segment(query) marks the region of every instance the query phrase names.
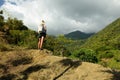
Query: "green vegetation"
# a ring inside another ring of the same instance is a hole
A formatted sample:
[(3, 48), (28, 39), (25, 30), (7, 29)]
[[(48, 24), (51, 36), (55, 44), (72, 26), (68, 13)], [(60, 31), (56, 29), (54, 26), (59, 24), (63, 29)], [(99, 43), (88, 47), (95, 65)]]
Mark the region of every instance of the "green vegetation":
[(45, 41), (44, 48), (45, 48), (49, 50), (53, 51), (54, 56), (55, 55), (59, 55), (69, 57), (72, 53), (73, 51), (79, 49), (80, 45), (81, 45), (85, 42), (81, 40), (74, 40), (68, 39), (62, 35), (57, 36), (59, 37), (49, 36), (47, 36)]
[(82, 61), (91, 62), (95, 63), (98, 62), (98, 61), (95, 51), (88, 49), (78, 49), (80, 50), (75, 50), (71, 56), (69, 57), (76, 58), (77, 58)]
[(105, 27), (107, 28), (105, 28), (99, 32), (95, 34), (95, 35), (88, 39), (84, 45), (82, 45), (82, 48), (91, 49), (95, 51), (97, 55), (97, 57), (99, 61), (99, 63), (105, 65), (103, 66), (108, 66), (114, 69), (120, 69), (119, 63), (120, 64), (119, 60), (120, 56), (120, 18), (119, 18), (112, 23), (107, 26)]
[(88, 39), (88, 40), (85, 44), (84, 46), (83, 44), (83, 47), (90, 48), (95, 50), (101, 48), (102, 47), (106, 48), (104, 47), (109, 47), (109, 49), (119, 49), (120, 39), (120, 33), (119, 35), (120, 31), (120, 18), (118, 19), (112, 23), (107, 26), (105, 27), (107, 28), (105, 28), (99, 32), (95, 34), (95, 35)]
[(27, 28), (28, 27), (24, 25), (22, 21), (23, 20), (19, 20), (15, 18), (9, 18), (6, 20), (4, 20), (4, 18), (1, 13), (0, 18), (0, 46), (1, 44), (0, 49), (0, 51), (3, 51), (10, 50), (8, 46), (9, 45), (20, 46), (22, 47), (32, 49), (30, 48), (34, 49), (32, 48), (37, 48), (37, 32), (34, 31)]

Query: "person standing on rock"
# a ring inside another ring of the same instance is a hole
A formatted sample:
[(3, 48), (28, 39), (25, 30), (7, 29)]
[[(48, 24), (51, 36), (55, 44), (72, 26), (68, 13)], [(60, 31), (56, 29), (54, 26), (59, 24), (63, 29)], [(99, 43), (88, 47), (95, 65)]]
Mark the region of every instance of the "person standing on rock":
[(42, 47), (45, 36), (46, 38), (46, 33), (47, 29), (46, 28), (45, 22), (46, 21), (42, 20), (40, 25), (38, 27), (38, 39), (39, 37), (38, 42), (38, 49), (42, 50)]

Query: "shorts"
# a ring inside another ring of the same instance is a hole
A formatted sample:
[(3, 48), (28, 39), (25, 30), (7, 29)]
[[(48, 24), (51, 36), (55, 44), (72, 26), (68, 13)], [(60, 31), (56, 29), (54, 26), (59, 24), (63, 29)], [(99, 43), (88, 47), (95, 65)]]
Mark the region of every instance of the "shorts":
[(41, 38), (43, 35), (44, 39), (46, 37), (46, 33), (42, 33), (42, 32), (38, 34), (38, 38)]

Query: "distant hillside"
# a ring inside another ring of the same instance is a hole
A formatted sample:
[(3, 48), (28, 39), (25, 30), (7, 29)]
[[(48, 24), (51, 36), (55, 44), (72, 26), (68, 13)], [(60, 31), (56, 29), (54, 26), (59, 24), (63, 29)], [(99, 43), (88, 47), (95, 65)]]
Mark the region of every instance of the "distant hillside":
[(86, 62), (82, 62), (77, 60), (72, 60), (64, 57), (51, 56), (51, 52), (47, 50), (41, 50), (43, 51), (35, 50), (16, 50), (18, 51), (5, 52), (1, 53), (0, 51), (0, 80), (119, 80), (120, 76), (119, 75), (118, 76), (119, 72), (114, 71), (109, 68), (106, 68), (100, 65)]
[(116, 20), (107, 26), (102, 30), (91, 37), (87, 40), (85, 44), (82, 45), (81, 48), (85, 48), (94, 50), (95, 51), (100, 62), (102, 64), (105, 66), (108, 66), (114, 69), (120, 69), (120, 18)]
[(75, 31), (67, 34), (65, 34), (65, 37), (73, 39), (86, 39), (93, 35), (95, 33), (86, 33), (79, 31)]
[(107, 47), (108, 48), (109, 47), (111, 49), (116, 49), (120, 50), (120, 18), (116, 20), (104, 28), (104, 29), (97, 33), (95, 35), (88, 39), (88, 40), (83, 46), (83, 47), (88, 48), (95, 49), (95, 50), (100, 48), (104, 48)]

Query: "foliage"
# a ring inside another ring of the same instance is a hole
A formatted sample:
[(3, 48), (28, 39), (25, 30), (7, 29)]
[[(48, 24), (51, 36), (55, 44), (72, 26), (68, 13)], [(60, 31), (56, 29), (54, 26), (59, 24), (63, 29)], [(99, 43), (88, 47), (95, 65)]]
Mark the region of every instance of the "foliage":
[(114, 60), (117, 60), (115, 61), (120, 63), (120, 50), (116, 51), (116, 53), (114, 55)]
[(3, 29), (4, 22), (4, 18), (0, 13), (0, 31), (4, 30)]
[(100, 58), (98, 59), (107, 58), (105, 59), (109, 58), (113, 58), (114, 56), (112, 52), (108, 51), (104, 51), (104, 52), (99, 53), (98, 57)]
[(114, 52), (110, 50), (112, 50), (114, 49), (109, 46), (104, 46), (102, 47), (101, 47), (97, 49), (96, 50), (97, 55), (99, 59), (106, 58), (106, 59), (109, 58), (113, 58), (114, 56)]
[(98, 60), (96, 56), (96, 54), (93, 50), (89, 49), (81, 49), (74, 51), (72, 55), (71, 56), (75, 58), (79, 58), (77, 59), (88, 62), (94, 62), (92, 63), (98, 62)]
[[(28, 29), (27, 26), (24, 25), (22, 21), (23, 20), (19, 20), (16, 18), (10, 18), (10, 17), (5, 21), (4, 22), (4, 18), (1, 14), (0, 16), (0, 30), (3, 34), (4, 31), (4, 35), (2, 35), (7, 41), (9, 44), (14, 44), (15, 45), (24, 47), (29, 48), (37, 48), (37, 39), (36, 34), (38, 34), (34, 31)], [(2, 45), (1, 48), (4, 49), (5, 49), (5, 46)]]
[(14, 19), (8, 18), (8, 21), (7, 19), (6, 23), (9, 27), (10, 30), (28, 30), (28, 28), (23, 24), (22, 20), (19, 20), (15, 18)]
[[(119, 18), (107, 26), (102, 30), (91, 37), (87, 40), (85, 44), (80, 47), (82, 48), (86, 48), (94, 50), (97, 54), (98, 60), (99, 58), (99, 63), (101, 63), (105, 65), (106, 66), (108, 66), (112, 68), (117, 68), (117, 69), (119, 68), (120, 70), (120, 66), (118, 66), (119, 64), (119, 55), (117, 54), (120, 54), (119, 50), (120, 52), (120, 18)], [(103, 62), (102, 60), (104, 59), (105, 61)]]
[(36, 32), (31, 30), (25, 30), (19, 31), (21, 30), (10, 30), (10, 34), (8, 38), (9, 43), (12, 44), (23, 46), (29, 48), (37, 48), (37, 43)]
[(18, 44), (23, 46), (27, 46), (25, 47), (32, 49), (36, 49), (37, 47), (37, 38), (36, 34), (38, 34), (34, 31), (30, 30), (23, 30), (20, 34), (20, 42)]
[(110, 50), (107, 52), (106, 50), (107, 53), (102, 52), (102, 51), (98, 54), (99, 62), (100, 64), (106, 67), (109, 67), (113, 69), (120, 69), (119, 62), (120, 64), (120, 50)]
[(118, 19), (104, 28), (104, 29), (97, 33), (93, 36), (88, 39), (87, 42), (81, 47), (84, 47), (96, 50), (97, 49), (104, 46), (108, 46), (112, 48), (119, 49), (120, 37), (120, 33), (119, 35), (120, 31), (120, 26), (119, 28), (120, 24), (120, 18)]
[(49, 34), (49, 36), (47, 35), (44, 41), (44, 43), (43, 47), (49, 50), (53, 51), (54, 50), (55, 42), (56, 44), (55, 40), (55, 37), (54, 36), (50, 36)]
[(68, 57), (71, 56), (71, 55), (73, 52), (74, 51), (77, 49), (79, 49), (80, 45), (81, 45), (85, 42), (82, 40), (74, 40), (66, 38), (64, 35), (60, 35), (56, 37), (54, 36), (47, 35), (46, 39), (45, 37), (45, 42), (43, 46), (45, 48), (49, 50), (53, 51), (53, 55), (59, 55), (57, 56), (61, 55), (59, 56), (64, 56)]
[(55, 55), (68, 56), (71, 54), (65, 45), (66, 44), (68, 43), (66, 42), (70, 40), (67, 40), (64, 36), (60, 36), (56, 37), (48, 35), (46, 38), (45, 42), (44, 47), (45, 48), (54, 52), (52, 53)]
[(113, 69), (119, 69), (120, 71), (120, 62), (118, 62), (114, 59), (112, 59), (107, 62), (107, 66), (108, 66)]

